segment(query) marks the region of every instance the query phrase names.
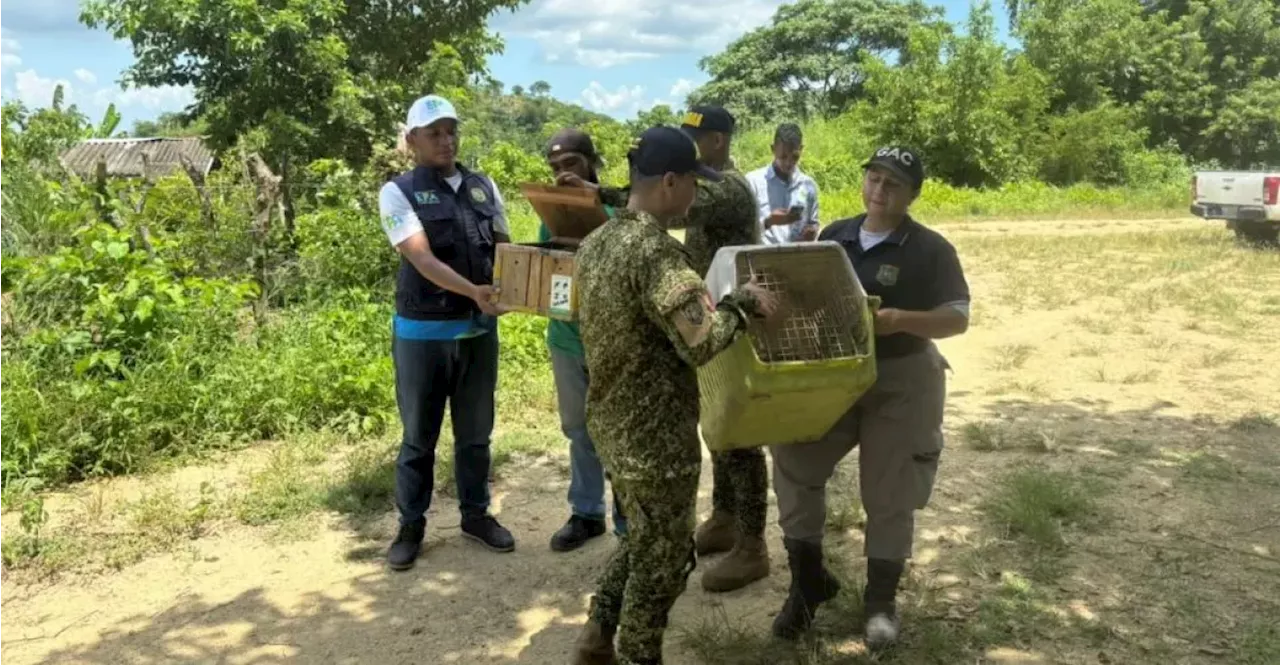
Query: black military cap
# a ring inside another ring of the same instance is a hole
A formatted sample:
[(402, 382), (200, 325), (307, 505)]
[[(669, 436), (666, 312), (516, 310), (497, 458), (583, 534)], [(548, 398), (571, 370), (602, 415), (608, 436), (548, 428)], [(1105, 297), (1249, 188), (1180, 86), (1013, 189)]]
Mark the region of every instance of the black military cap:
[(734, 116), (723, 107), (715, 105), (696, 105), (687, 110), (682, 122), (682, 129), (697, 129), (727, 133), (733, 133), (736, 123)]
[(590, 161), (597, 161), (598, 157), (592, 140), (588, 134), (576, 129), (568, 128), (560, 131), (551, 137), (546, 147), (546, 157), (550, 158), (568, 152), (581, 154)]
[(699, 162), (697, 149), (693, 141), (682, 130), (665, 126), (656, 126), (645, 131), (634, 141), (627, 155), (628, 162), (633, 170), (644, 176), (661, 176), (667, 173), (683, 174), (691, 172), (704, 179), (718, 182), (723, 178), (719, 172)]
[(921, 188), (925, 178), (923, 161), (917, 152), (902, 146), (887, 146), (878, 149), (863, 166), (864, 170), (872, 166), (879, 166), (891, 172), (897, 177), (917, 190)]

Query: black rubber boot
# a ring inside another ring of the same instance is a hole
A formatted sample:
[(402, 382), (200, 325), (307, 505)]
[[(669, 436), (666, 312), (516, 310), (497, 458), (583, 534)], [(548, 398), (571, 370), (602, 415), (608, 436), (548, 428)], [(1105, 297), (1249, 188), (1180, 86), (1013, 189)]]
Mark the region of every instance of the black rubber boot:
[(868, 648), (874, 650), (887, 648), (896, 642), (900, 626), (900, 622), (896, 609), (896, 593), (905, 565), (904, 560), (868, 559), (867, 566), (867, 584), (864, 596), (865, 613), (866, 617), (865, 638)]
[(818, 606), (836, 596), (841, 588), (838, 582), (824, 567), (822, 544), (784, 538), (784, 545), (787, 551), (791, 577), (789, 594), (781, 610), (773, 622), (773, 634), (781, 639), (793, 640), (809, 629)]

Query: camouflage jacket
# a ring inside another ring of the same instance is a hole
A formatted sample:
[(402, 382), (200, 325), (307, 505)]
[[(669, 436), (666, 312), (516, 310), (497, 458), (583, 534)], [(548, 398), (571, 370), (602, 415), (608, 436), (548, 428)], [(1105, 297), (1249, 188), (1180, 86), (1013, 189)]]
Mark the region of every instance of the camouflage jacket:
[(693, 259), (694, 269), (705, 278), (717, 250), (726, 246), (759, 244), (761, 240), (757, 214), (758, 203), (745, 177), (737, 171), (726, 170), (720, 183), (700, 182), (696, 199), (686, 218), (674, 226), (686, 226), (685, 241)]
[(586, 403), (588, 429), (607, 468), (617, 479), (648, 480), (699, 473), (701, 458), (697, 433), (699, 398), (696, 369), (730, 344), (758, 304), (743, 290), (734, 291), (715, 308), (701, 276), (692, 269), (687, 251), (652, 216), (622, 208), (614, 219), (585, 238), (576, 256), (580, 329), (590, 380)]

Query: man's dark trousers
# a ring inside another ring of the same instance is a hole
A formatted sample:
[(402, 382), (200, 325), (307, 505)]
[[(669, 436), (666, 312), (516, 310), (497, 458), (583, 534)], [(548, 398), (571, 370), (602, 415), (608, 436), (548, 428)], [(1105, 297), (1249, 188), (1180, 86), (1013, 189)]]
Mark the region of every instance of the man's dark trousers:
[(495, 417), (495, 394), (498, 366), (498, 334), (496, 330), (472, 337), (453, 340), (420, 340), (393, 337), (393, 360), (395, 367), (397, 401), (404, 430), (400, 453), (397, 461), (396, 500), (402, 525), (423, 521), (431, 500), (434, 483), (435, 448), (441, 429), (446, 401), (450, 407), (454, 439), (454, 472), (463, 521), (487, 515), (489, 504), (490, 439)]

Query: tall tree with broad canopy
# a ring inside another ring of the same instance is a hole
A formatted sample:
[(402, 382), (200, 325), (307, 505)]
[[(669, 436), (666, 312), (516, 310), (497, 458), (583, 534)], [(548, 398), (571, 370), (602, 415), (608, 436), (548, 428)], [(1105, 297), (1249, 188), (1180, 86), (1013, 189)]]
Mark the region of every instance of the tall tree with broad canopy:
[(719, 54), (702, 58), (699, 66), (711, 76), (710, 81), (689, 95), (688, 104), (717, 103), (731, 107), (747, 121), (769, 121), (782, 117), (836, 116), (862, 96), (866, 77), (864, 59), (868, 56), (890, 57), (904, 47), (912, 27), (924, 24), (946, 29), (941, 8), (928, 6), (918, 0), (801, 0), (780, 6), (769, 24), (742, 35)]
[(257, 145), (273, 160), (286, 155), (301, 161), (333, 156), (359, 165), (369, 158), (374, 143), (388, 138), (412, 98), (452, 86), (455, 91), (475, 75), (485, 73), (485, 57), (501, 51), (501, 41), (484, 30), (486, 20), (495, 10), (516, 8), (524, 0), (200, 0), (88, 0), (82, 7), (81, 22), (131, 42), (136, 62), (125, 72), (123, 83), (136, 86), (191, 86), (196, 99), (185, 115), (207, 122), (208, 137), (214, 148), (226, 148), (250, 132), (258, 135)]

